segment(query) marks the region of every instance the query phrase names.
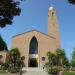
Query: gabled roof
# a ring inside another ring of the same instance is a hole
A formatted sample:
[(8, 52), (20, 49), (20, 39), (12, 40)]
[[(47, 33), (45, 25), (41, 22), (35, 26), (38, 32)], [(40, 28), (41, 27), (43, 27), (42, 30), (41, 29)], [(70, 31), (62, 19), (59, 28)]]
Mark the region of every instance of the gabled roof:
[(34, 29), (35, 30), (33, 30), (26, 32), (13, 36), (14, 37), (12, 38), (17, 37), (21, 35), (26, 34), (30, 32), (33, 32), (34, 31), (42, 34), (46, 36), (51, 38), (56, 39), (55, 37), (51, 36), (48, 35), (42, 32), (38, 31)]

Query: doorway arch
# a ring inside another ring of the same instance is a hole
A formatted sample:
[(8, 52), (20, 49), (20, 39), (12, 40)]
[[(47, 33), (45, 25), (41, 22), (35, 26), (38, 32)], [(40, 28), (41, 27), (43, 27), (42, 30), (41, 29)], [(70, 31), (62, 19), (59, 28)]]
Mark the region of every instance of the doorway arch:
[(28, 62), (29, 67), (38, 67), (38, 63), (37, 60), (38, 62), (38, 57), (35, 56), (38, 56), (38, 42), (35, 36), (34, 35), (30, 41), (29, 48), (29, 64)]
[(31, 39), (29, 47), (29, 54), (38, 54), (38, 42), (35, 36)]

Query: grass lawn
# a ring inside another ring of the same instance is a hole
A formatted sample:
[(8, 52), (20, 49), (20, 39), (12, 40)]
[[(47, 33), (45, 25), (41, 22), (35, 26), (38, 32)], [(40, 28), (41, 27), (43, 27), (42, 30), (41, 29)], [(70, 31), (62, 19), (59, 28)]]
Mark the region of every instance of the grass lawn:
[(75, 72), (66, 72), (66, 71), (61, 74), (63, 75), (75, 75)]

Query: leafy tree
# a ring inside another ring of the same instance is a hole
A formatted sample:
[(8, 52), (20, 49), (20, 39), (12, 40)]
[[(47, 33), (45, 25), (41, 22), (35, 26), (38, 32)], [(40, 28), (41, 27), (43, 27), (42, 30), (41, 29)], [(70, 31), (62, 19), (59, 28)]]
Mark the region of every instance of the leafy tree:
[(47, 72), (50, 74), (54, 74), (53, 75), (57, 74), (59, 70), (57, 66), (57, 57), (53, 52), (52, 54), (49, 50), (49, 52), (47, 52), (47, 55), (49, 62), (45, 64), (46, 68), (47, 68)]
[(75, 67), (75, 61), (73, 60), (71, 60), (71, 66), (74, 67)]
[[(13, 19), (15, 16), (19, 16), (21, 12), (21, 8), (19, 7), (19, 4), (20, 4), (20, 0), (0, 0), (0, 26), (2, 28), (5, 27), (6, 25), (11, 25), (13, 21)], [(21, 0), (21, 1), (23, 1)]]
[(57, 57), (59, 61), (59, 65), (63, 66), (63, 62), (64, 58), (66, 58), (65, 52), (64, 49), (57, 49), (56, 52)]
[(49, 64), (55, 66), (57, 63), (57, 59), (56, 55), (52, 53), (50, 51), (46, 53), (48, 54), (47, 55), (49, 62)]
[(72, 59), (75, 60), (75, 49), (72, 54)]
[(10, 51), (9, 52), (9, 57), (8, 55), (9, 59), (6, 61), (9, 63), (9, 67), (7, 68), (11, 71), (9, 72), (18, 72), (22, 70), (22, 67), (24, 67), (24, 63), (23, 60), (25, 59), (24, 56), (21, 57), (20, 53), (18, 48), (15, 48)]
[(68, 0), (69, 3), (74, 4), (75, 4), (75, 0)]
[(0, 50), (8, 50), (7, 45), (1, 36), (0, 34)]
[(75, 67), (75, 49), (72, 54), (72, 58), (71, 63), (72, 67)]
[(63, 65), (66, 67), (70, 67), (70, 63), (68, 59), (69, 58), (64, 58), (63, 61)]
[(19, 48), (15, 48), (11, 50), (10, 53), (10, 58), (11, 62), (15, 65), (13, 66), (16, 66), (16, 62), (20, 57), (20, 53), (18, 49)]

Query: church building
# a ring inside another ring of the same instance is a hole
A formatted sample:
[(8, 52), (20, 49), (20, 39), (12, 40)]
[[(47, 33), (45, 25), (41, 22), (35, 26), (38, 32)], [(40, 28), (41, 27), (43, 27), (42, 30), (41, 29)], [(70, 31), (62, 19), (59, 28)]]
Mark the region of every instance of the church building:
[(50, 7), (48, 11), (48, 34), (46, 34), (36, 30), (32, 30), (18, 35), (13, 36), (12, 41), (12, 48), (18, 48), (21, 54), (21, 56), (24, 56), (25, 58), (24, 62), (26, 67), (40, 67), (47, 62), (48, 62), (47, 53), (49, 51), (53, 53), (55, 53), (57, 48), (60, 48), (60, 39), (59, 32), (58, 21), (55, 9), (53, 8), (55, 7)]

